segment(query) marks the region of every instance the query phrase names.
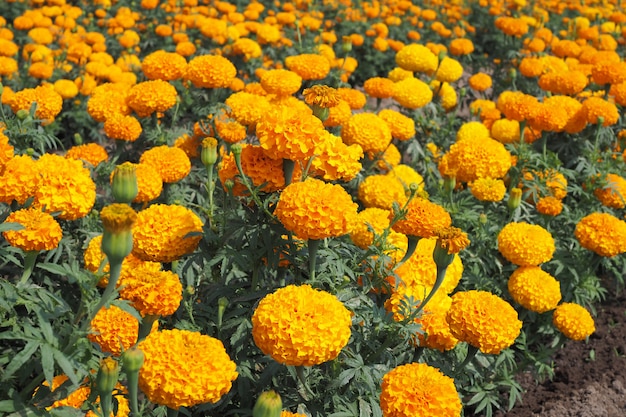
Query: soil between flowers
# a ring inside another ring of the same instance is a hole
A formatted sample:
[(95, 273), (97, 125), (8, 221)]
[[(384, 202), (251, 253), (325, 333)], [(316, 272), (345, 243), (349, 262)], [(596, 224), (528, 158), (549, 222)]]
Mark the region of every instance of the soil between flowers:
[(516, 405), (509, 413), (496, 413), (496, 417), (621, 417), (626, 415), (626, 292), (622, 291), (619, 296), (609, 295), (606, 301), (597, 307), (596, 324), (596, 332), (585, 342), (569, 341), (557, 354), (554, 359), (555, 376), (552, 381), (547, 380), (540, 384), (536, 384), (530, 375), (522, 374), (517, 378), (525, 390), (521, 403)]

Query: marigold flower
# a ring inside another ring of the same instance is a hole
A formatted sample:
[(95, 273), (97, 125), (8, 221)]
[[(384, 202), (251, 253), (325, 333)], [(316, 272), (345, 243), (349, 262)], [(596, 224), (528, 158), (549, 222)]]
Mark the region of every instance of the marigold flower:
[(225, 118), (223, 119), (217, 119), (215, 122), (215, 129), (218, 137), (224, 141), (228, 143), (236, 143), (241, 141), (245, 139), (247, 135), (247, 128), (235, 120)]
[(180, 148), (170, 147), (166, 145), (155, 147), (145, 151), (140, 158), (140, 164), (144, 164), (152, 166), (159, 174), (163, 182), (170, 183), (178, 182), (187, 176), (191, 169), (191, 161), (184, 151)]
[(404, 79), (409, 78), (413, 78), (413, 72), (404, 69), (399, 67), (397, 67), (389, 71), (387, 77), (395, 83)]
[(365, 80), (363, 87), (366, 93), (371, 97), (381, 99), (392, 98), (394, 91), (394, 82), (388, 78), (378, 77), (373, 77)]
[(481, 139), (490, 137), (490, 132), (488, 128), (482, 123), (477, 121), (470, 121), (462, 124), (457, 132), (456, 137), (456, 141), (459, 142), (465, 140), (470, 140)]
[(405, 189), (400, 181), (393, 181), (386, 175), (370, 175), (363, 180), (359, 185), (358, 190), (358, 197), (365, 207), (376, 207), (390, 210), (396, 201), (401, 207), (407, 200)]
[(384, 151), (389, 145), (392, 139), (391, 131), (387, 124), (376, 114), (366, 112), (354, 114), (342, 128), (341, 132), (341, 136), (344, 142), (349, 145), (356, 144), (360, 145), (364, 152), (378, 153)]
[(561, 303), (555, 310), (553, 314), (553, 323), (556, 328), (567, 337), (573, 340), (580, 341), (584, 340), (595, 332), (595, 325), (592, 315), (583, 307), (574, 303)]
[(451, 145), (450, 149), (444, 156), (439, 164), (440, 171), (444, 161), (450, 170), (455, 171), (457, 180), (463, 182), (472, 182), (479, 178), (503, 178), (511, 167), (511, 156), (502, 143), (490, 138), (482, 138), (478, 137), (470, 140), (461, 140)]
[(94, 143), (87, 144), (74, 146), (68, 150), (65, 156), (66, 158), (78, 160), (82, 160), (88, 163), (94, 167), (107, 160), (108, 160), (108, 154), (105, 149), (105, 148), (98, 144)]
[(367, 97), (361, 91), (351, 88), (338, 88), (337, 92), (342, 100), (349, 104), (349, 107), (353, 110), (357, 110), (362, 109), (365, 105), (367, 101)]
[(320, 364), (336, 358), (350, 339), (351, 313), (335, 296), (327, 292), (314, 289), (308, 285), (290, 285), (265, 296), (254, 311), (252, 318), (252, 333), (255, 343), (263, 352), (282, 364), (297, 366), (311, 366)]
[(377, 115), (386, 122), (391, 131), (392, 137), (401, 141), (405, 141), (414, 137), (416, 132), (415, 127), (415, 123), (413, 119), (393, 109), (383, 109)]
[(528, 119), (532, 114), (534, 112), (538, 102), (536, 97), (517, 91), (505, 91), (498, 96), (497, 107), (509, 120), (515, 120), (520, 122)]
[(479, 178), (469, 184), (472, 195), (479, 200), (483, 201), (496, 202), (501, 201), (504, 197), (506, 193), (506, 187), (503, 181), (499, 179), (485, 178)]
[(278, 96), (282, 96), (291, 95), (299, 91), (302, 84), (302, 77), (295, 72), (284, 69), (272, 69), (264, 72), (260, 78), (261, 85), (263, 86), (264, 90), (271, 94), (274, 94)]
[[(113, 89), (110, 84), (105, 84), (95, 88), (91, 93), (91, 95), (87, 103), (87, 110), (90, 116), (95, 120), (99, 122), (103, 122), (113, 115), (129, 115), (131, 111), (126, 102), (126, 99), (128, 92), (126, 88), (122, 91)], [(125, 123), (129, 124), (131, 123), (125, 120)], [(81, 95), (86, 93), (81, 91)], [(135, 127), (132, 131), (137, 131)]]
[[(59, 407), (71, 407), (77, 409), (81, 409), (84, 403), (90, 397), (91, 389), (89, 386), (82, 386), (70, 393), (64, 398), (56, 401), (50, 406), (45, 408), (48, 410)], [(113, 416), (112, 412), (110, 416), (117, 417), (127, 417), (130, 413), (129, 403), (124, 394), (126, 389), (119, 383), (115, 385), (114, 397), (117, 402), (117, 413)], [(53, 392), (69, 379), (66, 375), (54, 376), (50, 390)], [(97, 414), (90, 410), (85, 415), (85, 417), (95, 417), (103, 413)], [(44, 387), (49, 385), (47, 381), (43, 383)], [(96, 403), (98, 403), (100, 399), (96, 398)]]
[(518, 318), (518, 314), (511, 305), (499, 297), (489, 292), (472, 290), (457, 292), (452, 297), (452, 304), (448, 312), (447, 318), (452, 334), (460, 340), (466, 342), (475, 347), (485, 354), (499, 354), (502, 350), (511, 346), (520, 333), (522, 323)]
[(583, 91), (589, 82), (587, 75), (581, 71), (575, 70), (567, 70), (569, 71), (557, 72), (549, 72), (542, 75), (541, 76), (538, 81), (539, 86), (545, 91), (551, 92), (555, 94), (574, 95)]
[(600, 118), (602, 118), (602, 125), (606, 127), (616, 124), (619, 119), (619, 112), (616, 105), (599, 97), (589, 97), (582, 103), (582, 111), (585, 116), (587, 123), (594, 124), (600, 123)]
[(424, 238), (429, 238), (435, 236), (435, 231), (439, 229), (451, 226), (451, 218), (448, 212), (442, 207), (424, 198), (418, 197), (414, 197), (408, 204), (406, 208), (407, 211), (405, 216), (393, 225), (393, 230), (410, 236), (414, 236)]
[(142, 127), (139, 121), (135, 117), (118, 113), (110, 113), (107, 117), (104, 123), (104, 131), (107, 136), (112, 139), (133, 142), (138, 139), (142, 132)]
[(305, 182), (292, 183), (284, 189), (274, 212), (286, 229), (293, 232), (301, 239), (320, 239), (341, 236), (350, 232), (355, 225), (357, 213), (357, 204), (353, 202), (351, 196), (340, 186), (327, 183), (310, 177)]
[(342, 99), (337, 106), (329, 108), (328, 117), (323, 123), (325, 127), (335, 127), (340, 126), (344, 124), (349, 120), (352, 115), (352, 110), (347, 102)]
[(402, 156), (400, 152), (396, 146), (392, 142), (381, 156), (380, 154), (377, 164), (377, 166), (383, 173), (388, 171), (399, 164), (401, 160)]
[(285, 106), (277, 106), (267, 113), (257, 125), (256, 132), (261, 146), (266, 152), (269, 157), (277, 159), (305, 160), (314, 155), (317, 143), (323, 135), (325, 130), (321, 121), (310, 113), (303, 113), (297, 109)]
[(409, 109), (415, 109), (423, 107), (432, 101), (433, 93), (429, 85), (416, 78), (407, 78), (395, 83), (393, 98), (400, 105)]
[(233, 54), (238, 55), (243, 55), (246, 62), (252, 59), (262, 57), (262, 49), (260, 45), (255, 41), (251, 39), (247, 38), (239, 38), (232, 44), (232, 48)]
[(185, 75), (187, 63), (184, 57), (179, 54), (161, 50), (157, 50), (144, 58), (141, 65), (142, 70), (147, 79), (152, 80), (161, 80), (168, 81), (180, 79)]
[(61, 111), (63, 103), (63, 98), (56, 92), (51, 84), (46, 84), (33, 89), (29, 88), (19, 91), (10, 97), (8, 104), (15, 114), (20, 110), (29, 111), (33, 102), (37, 102), (37, 108), (35, 112), (35, 116), (43, 120), (49, 121), (53, 120)]
[(123, 350), (127, 350), (136, 343), (139, 329), (139, 322), (134, 316), (115, 305), (111, 305), (109, 308), (103, 307), (95, 316), (91, 322), (91, 331), (86, 337), (91, 341), (99, 345), (102, 352), (113, 354), (115, 356), (120, 356)]
[(156, 271), (145, 269), (136, 269), (128, 271), (119, 290), (121, 298), (129, 301), (134, 308), (143, 316), (149, 315), (168, 316), (174, 314), (178, 308), (182, 299), (182, 286), (179, 276), (170, 271)]
[(492, 124), (490, 132), (492, 137), (496, 140), (504, 144), (515, 143), (520, 142), (520, 124), (517, 120), (502, 119), (498, 119)]
[(285, 67), (301, 76), (303, 80), (320, 80), (325, 78), (330, 71), (330, 64), (327, 58), (321, 55), (313, 54), (302, 54), (298, 55), (285, 57)]
[(337, 106), (341, 100), (341, 98), (336, 89), (325, 85), (313, 85), (313, 86), (304, 90), (303, 95), (306, 103), (311, 106), (317, 106), (321, 108), (331, 108)]
[(133, 232), (134, 244), (132, 254), (145, 261), (164, 262), (171, 262), (195, 250), (202, 236), (202, 222), (198, 216), (190, 210), (182, 206), (172, 205), (155, 204), (139, 212)]
[[(0, 156), (0, 171), (2, 174), (0, 177), (0, 202), (10, 204), (15, 201), (22, 206), (30, 196), (34, 196), (39, 183), (38, 165), (29, 155), (18, 155), (8, 160), (2, 168), (2, 156)], [(10, 146), (10, 156), (13, 156), (13, 148)], [(3, 141), (0, 139), (0, 148), (2, 148)]]
[(481, 92), (485, 91), (492, 86), (492, 78), (488, 74), (479, 72), (471, 76), (468, 81), (471, 88), (476, 91)]
[(362, 168), (362, 164), (359, 162), (363, 156), (363, 148), (358, 144), (346, 145), (341, 138), (330, 133), (326, 133), (320, 140), (315, 152), (316, 156), (312, 161), (312, 167), (319, 176), (328, 181), (342, 180), (347, 182), (355, 178)]
[(395, 59), (398, 66), (405, 70), (410, 71), (431, 74), (436, 70), (439, 62), (437, 56), (425, 46), (418, 44), (411, 44), (405, 46), (396, 53)]
[(575, 236), (583, 248), (593, 251), (600, 256), (611, 257), (626, 252), (626, 222), (608, 213), (600, 213), (596, 212), (586, 216), (577, 223), (575, 230)]
[(445, 375), (436, 368), (423, 363), (412, 363), (395, 367), (383, 377), (380, 404), (384, 417), (434, 416), (449, 417), (457, 417), (461, 415), (462, 405), (453, 379)]
[(194, 58), (188, 63), (185, 78), (192, 82), (196, 87), (207, 88), (228, 88), (235, 77), (236, 77), (237, 71), (235, 67), (228, 59), (221, 56), (213, 55), (202, 55)]
[(424, 179), (415, 169), (408, 165), (404, 164), (396, 164), (386, 175), (389, 177), (397, 179), (404, 187), (406, 195), (410, 194), (410, 189), (412, 184), (416, 185), (418, 190), (423, 190), (424, 186)]
[(265, 96), (261, 96), (247, 92), (238, 92), (231, 95), (224, 103), (230, 108), (230, 116), (244, 126), (255, 126), (263, 117), (267, 113), (271, 110), (271, 105), (269, 101)]
[(130, 108), (136, 112), (139, 117), (147, 117), (156, 112), (165, 112), (176, 104), (177, 100), (177, 91), (169, 82), (158, 79), (156, 80), (142, 82), (131, 87), (126, 98), (126, 102)]
[(25, 227), (20, 230), (8, 230), (3, 232), (3, 236), (11, 246), (19, 248), (26, 252), (34, 251), (49, 250), (55, 249), (58, 245), (62, 237), (62, 230), (58, 222), (49, 214), (35, 208), (28, 208), (18, 210), (13, 212), (6, 218), (5, 223), (17, 223)]
[[(138, 344), (138, 348), (145, 354), (145, 360), (139, 374), (139, 387), (151, 402), (168, 407), (172, 409), (177, 409), (182, 406), (188, 407), (207, 402), (215, 403), (231, 389), (232, 383), (237, 377), (236, 365), (230, 358), (220, 340), (195, 332), (174, 329), (153, 332)], [(179, 379), (180, 374), (188, 375), (189, 378)]]
[(71, 80), (65, 79), (60, 79), (55, 81), (53, 85), (56, 92), (64, 99), (70, 99), (75, 97), (79, 92), (78, 88), (75, 82)]
[(547, 196), (539, 199), (536, 204), (536, 208), (539, 213), (544, 215), (551, 216), (556, 216), (561, 213), (563, 209), (563, 205), (562, 200), (552, 196)]
[(374, 241), (375, 235), (381, 235), (384, 230), (388, 228), (390, 224), (389, 215), (390, 214), (389, 210), (372, 207), (365, 209), (357, 214), (356, 224), (350, 233), (350, 237), (353, 243), (362, 249), (368, 248)]
[(541, 313), (552, 310), (557, 306), (561, 299), (560, 283), (552, 276), (546, 272), (542, 271), (540, 267), (536, 266), (521, 266), (513, 272), (508, 281), (508, 290), (513, 300), (527, 309), (534, 312)]
[(465, 38), (458, 38), (451, 41), (449, 47), (450, 54), (458, 56), (471, 54), (474, 50), (474, 46), (473, 42), (469, 39)]
[(524, 222), (518, 223), (513, 222), (506, 225), (498, 234), (498, 249), (503, 256), (510, 262), (520, 266), (536, 266), (552, 259), (555, 249), (554, 239), (550, 233), (542, 227), (538, 225), (532, 225)]
[(91, 211), (96, 199), (96, 186), (91, 178), (89, 170), (84, 167), (81, 161), (69, 159), (53, 154), (44, 154), (37, 162), (37, 170), (40, 174), (38, 187), (35, 191), (35, 204), (39, 207), (45, 207), (47, 212), (60, 212), (59, 218), (65, 220), (74, 220), (84, 217)]
[(441, 82), (449, 82), (447, 83), (455, 82), (460, 79), (463, 73), (463, 68), (461, 64), (456, 60), (452, 58), (446, 57), (439, 63), (435, 76), (436, 79)]
[(605, 206), (617, 209), (623, 209), (626, 205), (626, 179), (616, 174), (610, 173), (606, 175), (605, 180), (606, 186), (594, 189), (594, 194), (602, 203)]
[[(434, 230), (434, 234), (437, 239), (437, 246), (442, 249), (447, 251), (448, 255), (456, 254), (467, 247), (470, 243), (466, 233), (458, 228), (449, 226)], [(437, 263), (436, 255), (435, 258), (435, 262)]]

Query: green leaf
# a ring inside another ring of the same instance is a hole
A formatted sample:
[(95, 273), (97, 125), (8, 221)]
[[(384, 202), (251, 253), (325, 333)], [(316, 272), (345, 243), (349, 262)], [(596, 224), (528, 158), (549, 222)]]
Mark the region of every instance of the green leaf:
[(46, 415), (43, 411), (30, 406), (19, 410), (6, 416), (7, 417), (42, 417)]
[(79, 380), (70, 361), (67, 358), (62, 352), (58, 350), (53, 348), (53, 355), (56, 361), (59, 365), (63, 371), (68, 377), (74, 385), (79, 385)]
[(49, 411), (49, 414), (54, 417), (81, 417), (85, 415), (85, 412), (79, 409), (72, 407), (58, 407)]
[(14, 400), (2, 400), (4, 401), (0, 401), (0, 413), (7, 413), (16, 411), (16, 404)]
[(6, 222), (1, 224), (0, 225), (0, 232), (9, 231), (16, 231), (25, 229), (25, 228), (22, 224), (13, 222)]
[(68, 267), (64, 265), (60, 265), (53, 263), (41, 263), (36, 266), (39, 268), (55, 274), (64, 276), (68, 275), (69, 269)]
[(50, 345), (46, 344), (41, 344), (40, 348), (42, 356), (41, 361), (44, 374), (46, 380), (52, 387), (52, 381), (54, 377), (54, 364), (53, 349)]
[(37, 350), (39, 346), (39, 341), (29, 341), (26, 345), (13, 359), (6, 368), (0, 380), (5, 381), (7, 380), (25, 364), (29, 361), (31, 357)]

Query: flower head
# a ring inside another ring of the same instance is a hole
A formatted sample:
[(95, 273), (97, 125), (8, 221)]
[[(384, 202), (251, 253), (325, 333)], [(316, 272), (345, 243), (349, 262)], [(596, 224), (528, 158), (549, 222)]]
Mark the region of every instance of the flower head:
[(182, 299), (182, 286), (179, 276), (170, 271), (154, 271), (146, 269), (134, 269), (127, 272), (123, 280), (123, 284), (120, 288), (120, 298), (129, 301), (134, 308), (144, 316), (149, 315), (168, 316), (174, 314), (178, 308)]
[(123, 350), (127, 350), (136, 343), (139, 329), (139, 322), (135, 317), (115, 305), (111, 305), (109, 308), (103, 307), (95, 316), (91, 322), (91, 331), (86, 337), (94, 343), (98, 344), (103, 352), (110, 353), (115, 356), (119, 356)]
[(520, 266), (536, 266), (547, 261), (551, 260), (555, 250), (555, 242), (550, 232), (538, 225), (534, 225), (523, 222), (519, 223), (512, 222), (508, 224), (502, 229), (498, 235), (498, 248), (501, 254), (510, 262)]
[(228, 88), (233, 80), (236, 76), (237, 72), (236, 68), (228, 59), (221, 56), (213, 55), (202, 55), (194, 58), (188, 63), (186, 71), (185, 78), (192, 82), (194, 86), (202, 88)]
[(595, 326), (593, 318), (589, 312), (583, 306), (573, 303), (561, 303), (555, 310), (553, 314), (553, 323), (556, 328), (567, 337), (573, 340), (580, 341), (584, 340), (593, 333), (595, 332)]
[[(195, 332), (174, 329), (153, 332), (137, 346), (145, 355), (145, 360), (139, 374), (139, 387), (151, 402), (174, 409), (183, 406), (187, 407), (207, 402), (215, 403), (231, 389), (232, 383), (237, 377), (236, 365), (230, 358), (220, 340)], [(184, 374), (187, 378), (179, 378)]]
[(400, 105), (408, 109), (415, 109), (423, 107), (432, 101), (433, 93), (429, 85), (418, 79), (417, 78), (409, 77), (395, 83), (394, 88), (393, 99)]
[(158, 79), (157, 80), (147, 81), (136, 84), (130, 90), (126, 98), (126, 102), (129, 107), (136, 112), (139, 117), (146, 117), (156, 112), (165, 112), (176, 104), (177, 98), (177, 92), (174, 86), (168, 82)]
[(423, 363), (412, 363), (395, 367), (383, 377), (380, 404), (384, 417), (438, 416), (443, 417), (460, 417), (462, 409), (462, 404), (453, 379), (445, 375), (438, 369)]
[(65, 156), (67, 158), (85, 161), (94, 167), (107, 160), (108, 160), (108, 154), (105, 149), (105, 148), (98, 144), (94, 143), (87, 144), (74, 146), (68, 150)]
[(405, 46), (397, 52), (395, 59), (398, 66), (408, 71), (419, 72), (430, 74), (436, 71), (438, 64), (438, 57), (429, 49), (426, 46), (418, 44), (411, 44)]
[(543, 313), (556, 308), (561, 299), (560, 283), (552, 276), (546, 272), (542, 271), (538, 266), (521, 266), (513, 272), (508, 281), (508, 290), (514, 301), (531, 311), (539, 313)]
[[(34, 195), (39, 183), (38, 165), (29, 155), (18, 155), (5, 162), (4, 171), (0, 160), (0, 171), (3, 175), (0, 175), (0, 201), (5, 203), (10, 204), (15, 200), (18, 204), (23, 205), (29, 197)], [(3, 145), (0, 140), (0, 147)]]
[(499, 297), (486, 291), (472, 291), (458, 292), (452, 296), (452, 304), (448, 312), (447, 318), (452, 334), (460, 340), (464, 341), (477, 348), (484, 354), (498, 354), (513, 343), (520, 333), (522, 323), (518, 318), (518, 314), (511, 305)]
[(589, 215), (580, 220), (576, 226), (574, 234), (581, 246), (596, 253), (601, 256), (610, 257), (626, 252), (626, 222), (608, 213), (601, 213), (597, 212)]
[(390, 129), (392, 137), (401, 141), (405, 141), (414, 137), (416, 133), (415, 123), (413, 119), (393, 109), (383, 109), (377, 115), (386, 122)]
[(301, 54), (299, 55), (290, 56), (285, 59), (285, 66), (290, 70), (298, 74), (304, 80), (320, 80), (325, 78), (330, 71), (330, 63), (326, 57), (316, 54)]
[(338, 94), (336, 89), (325, 85), (313, 85), (312, 87), (308, 88), (303, 91), (303, 95), (306, 103), (312, 106), (314, 105), (323, 108), (331, 108), (337, 106), (341, 100), (341, 98)]
[(353, 115), (342, 128), (341, 132), (341, 136), (344, 142), (349, 145), (353, 144), (357, 144), (361, 146), (364, 152), (369, 152), (376, 153), (383, 152), (389, 145), (392, 139), (391, 131), (387, 124), (382, 118), (375, 114), (371, 113), (359, 113)]
[(144, 151), (140, 159), (140, 164), (144, 164), (152, 166), (158, 172), (160, 177), (163, 182), (170, 183), (178, 182), (187, 176), (191, 169), (191, 161), (185, 152), (179, 148), (162, 145)]
[(606, 186), (597, 188), (594, 190), (594, 194), (602, 203), (605, 206), (617, 209), (623, 209), (626, 205), (626, 179), (616, 174), (610, 173), (606, 175), (605, 180)]
[(418, 197), (414, 197), (408, 204), (406, 208), (407, 211), (405, 216), (393, 225), (393, 229), (398, 232), (411, 236), (426, 238), (436, 236), (435, 231), (444, 228), (450, 227), (452, 221), (449, 213), (442, 207), (424, 198)]
[(437, 238), (437, 245), (446, 250), (447, 250), (448, 254), (456, 254), (467, 247), (470, 243), (466, 233), (460, 229), (455, 227), (446, 227), (434, 230), (434, 234)]
[(179, 54), (161, 50), (157, 50), (144, 58), (141, 65), (141, 68), (145, 76), (150, 80), (155, 80), (157, 79), (167, 81), (181, 79), (184, 75), (187, 68), (187, 63), (184, 57)]
[(299, 90), (302, 84), (302, 78), (297, 73), (283, 69), (275, 69), (266, 71), (261, 75), (260, 80), (261, 84), (266, 92), (272, 94), (279, 96), (285, 96), (294, 94)]
[(336, 358), (350, 338), (351, 314), (335, 296), (324, 291), (316, 290), (308, 285), (290, 285), (267, 295), (261, 300), (252, 317), (252, 332), (255, 343), (264, 353), (270, 355), (279, 363), (297, 366), (311, 366), (323, 363)]
[(365, 207), (376, 207), (390, 210), (395, 202), (402, 206), (407, 200), (405, 188), (401, 182), (387, 175), (370, 175), (363, 180), (359, 185), (358, 192), (358, 197)]
[(62, 230), (58, 222), (49, 214), (35, 208), (27, 208), (14, 211), (6, 218), (5, 223), (18, 223), (24, 227), (20, 230), (8, 230), (3, 232), (3, 236), (11, 246), (19, 248), (27, 252), (32, 251), (51, 250), (57, 247), (62, 237)]
[(482, 201), (497, 202), (502, 200), (506, 193), (506, 187), (503, 181), (499, 179), (485, 178), (479, 178), (470, 183), (470, 190), (473, 196)]

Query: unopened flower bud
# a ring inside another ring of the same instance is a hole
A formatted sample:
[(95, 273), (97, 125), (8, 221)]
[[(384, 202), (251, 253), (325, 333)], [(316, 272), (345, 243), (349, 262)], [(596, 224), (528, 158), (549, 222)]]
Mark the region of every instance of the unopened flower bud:
[(214, 165), (217, 161), (218, 155), (217, 148), (217, 144), (218, 144), (216, 139), (212, 137), (206, 137), (202, 142), (201, 160), (204, 166), (206, 167)]
[(124, 352), (122, 356), (123, 369), (127, 374), (133, 372), (138, 372), (143, 365), (145, 359), (145, 355), (141, 350), (136, 347), (132, 347)]
[(103, 208), (100, 215), (104, 228), (102, 243), (102, 250), (108, 258), (110, 263), (118, 262), (121, 263), (125, 257), (131, 253), (133, 245), (132, 231), (132, 227), (136, 220), (137, 214), (131, 207), (126, 204), (116, 203)]
[(520, 188), (513, 188), (510, 192), (510, 193), (508, 201), (508, 207), (509, 211), (513, 211), (519, 207), (521, 203), (522, 191)]
[(82, 136), (81, 137), (80, 133), (75, 133), (74, 136), (74, 141), (75, 145), (82, 145), (84, 142)]
[(350, 37), (348, 36), (343, 36), (342, 38), (342, 42), (341, 46), (342, 52), (346, 54), (350, 52), (352, 49), (352, 41)]
[(24, 109), (21, 109), (17, 111), (16, 115), (18, 119), (23, 120), (27, 119), (30, 116), (29, 111)]
[(282, 402), (281, 398), (278, 393), (272, 390), (262, 393), (257, 400), (253, 409), (253, 417), (280, 417), (282, 410)]
[(106, 357), (108, 358), (103, 359), (100, 365), (96, 379), (96, 387), (100, 394), (107, 393), (111, 393), (115, 387), (118, 381), (119, 371), (119, 367), (117, 361), (111, 357)]
[(136, 173), (136, 165), (129, 162), (125, 162), (115, 168), (113, 175), (112, 186), (112, 192), (116, 202), (128, 204), (134, 200), (138, 193), (138, 185)]

